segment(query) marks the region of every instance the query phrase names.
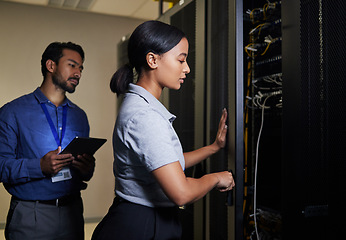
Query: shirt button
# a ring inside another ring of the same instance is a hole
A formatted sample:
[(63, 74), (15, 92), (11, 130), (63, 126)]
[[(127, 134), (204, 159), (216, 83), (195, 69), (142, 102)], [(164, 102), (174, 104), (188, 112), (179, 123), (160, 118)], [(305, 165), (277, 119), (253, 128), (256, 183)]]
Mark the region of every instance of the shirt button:
[(62, 130), (62, 127), (60, 127), (59, 130)]

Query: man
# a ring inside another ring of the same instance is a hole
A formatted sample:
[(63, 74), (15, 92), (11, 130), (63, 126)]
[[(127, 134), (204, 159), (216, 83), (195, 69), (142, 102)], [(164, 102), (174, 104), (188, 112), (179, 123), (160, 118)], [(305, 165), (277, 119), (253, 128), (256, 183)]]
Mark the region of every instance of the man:
[(84, 154), (75, 158), (70, 154), (59, 154), (62, 148), (66, 147), (75, 136), (84, 137), (89, 137), (89, 124), (85, 112), (73, 103), (65, 96), (66, 92), (73, 93), (79, 82), (83, 68), (84, 52), (80, 46), (70, 42), (65, 43), (53, 42), (47, 47), (42, 56), (41, 63), (41, 69), (43, 76), (43, 83), (33, 92), (18, 98), (4, 105), (0, 110), (0, 178), (6, 189), (12, 196), (5, 231), (6, 239), (15, 240), (33, 239), (37, 240), (62, 239), (84, 240), (84, 230), (83, 207), (80, 191), (86, 188), (86, 181), (90, 180), (93, 174), (95, 166), (95, 161), (94, 157)]

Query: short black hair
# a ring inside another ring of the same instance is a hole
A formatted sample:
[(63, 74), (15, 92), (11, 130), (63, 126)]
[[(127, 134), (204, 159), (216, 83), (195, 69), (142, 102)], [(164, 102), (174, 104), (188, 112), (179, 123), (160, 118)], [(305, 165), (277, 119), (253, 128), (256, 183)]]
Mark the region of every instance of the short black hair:
[(53, 61), (57, 64), (62, 56), (63, 56), (63, 53), (62, 53), (64, 49), (68, 49), (73, 50), (79, 53), (81, 57), (83, 62), (84, 62), (84, 52), (81, 46), (77, 44), (70, 42), (51, 42), (47, 47), (42, 55), (41, 62), (41, 70), (43, 77), (45, 77), (47, 72), (46, 63), (49, 59)]

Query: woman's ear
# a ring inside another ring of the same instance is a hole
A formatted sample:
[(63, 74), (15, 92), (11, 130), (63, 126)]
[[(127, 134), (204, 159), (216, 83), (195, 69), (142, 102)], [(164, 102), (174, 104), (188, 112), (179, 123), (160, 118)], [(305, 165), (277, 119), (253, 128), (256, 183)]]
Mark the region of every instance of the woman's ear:
[(156, 69), (158, 65), (158, 55), (151, 52), (150, 52), (146, 55), (146, 59), (148, 66), (152, 69)]
[(48, 71), (52, 73), (54, 70), (56, 65), (54, 61), (50, 59), (49, 58), (46, 62), (46, 67)]

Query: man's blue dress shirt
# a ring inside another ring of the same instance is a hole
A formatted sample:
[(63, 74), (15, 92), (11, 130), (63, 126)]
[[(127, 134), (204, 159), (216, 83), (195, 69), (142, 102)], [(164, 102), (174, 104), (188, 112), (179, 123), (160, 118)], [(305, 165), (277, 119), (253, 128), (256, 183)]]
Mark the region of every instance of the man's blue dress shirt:
[[(63, 106), (67, 105), (67, 120), (65, 134), (62, 143), (62, 150), (75, 136), (84, 137), (89, 137), (89, 124), (85, 112), (66, 98), (61, 106), (57, 107), (46, 98), (38, 87), (34, 92), (18, 98), (4, 105), (0, 110), (0, 179), (9, 193), (14, 196), (23, 200), (49, 200), (58, 198), (69, 194), (76, 193), (86, 188), (86, 185), (77, 171), (71, 168), (72, 179), (53, 183), (50, 176), (46, 176), (42, 173), (40, 165), (40, 159), (50, 151), (58, 149), (58, 147), (44, 112), (41, 106), (41, 102), (45, 104), (60, 137), (62, 128)], [(92, 176), (88, 176), (85, 180), (89, 180)]]

